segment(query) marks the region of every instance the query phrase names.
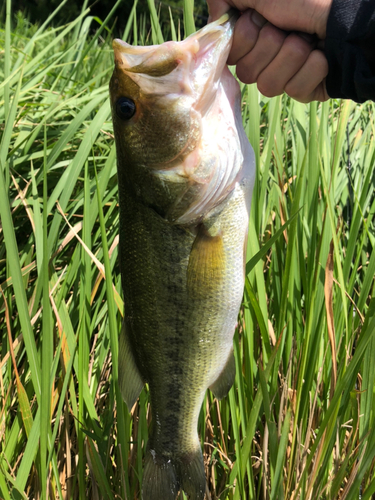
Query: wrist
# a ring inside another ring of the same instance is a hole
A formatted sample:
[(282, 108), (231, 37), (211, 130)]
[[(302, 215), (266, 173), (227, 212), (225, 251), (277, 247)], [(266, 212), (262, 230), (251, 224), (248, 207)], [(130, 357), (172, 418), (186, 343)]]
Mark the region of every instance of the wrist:
[(315, 14), (316, 19), (315, 28), (315, 32), (320, 39), (324, 40), (326, 37), (326, 32), (328, 19), (329, 15), (332, 5), (333, 0), (319, 0), (319, 2), (316, 2), (315, 9), (316, 9)]

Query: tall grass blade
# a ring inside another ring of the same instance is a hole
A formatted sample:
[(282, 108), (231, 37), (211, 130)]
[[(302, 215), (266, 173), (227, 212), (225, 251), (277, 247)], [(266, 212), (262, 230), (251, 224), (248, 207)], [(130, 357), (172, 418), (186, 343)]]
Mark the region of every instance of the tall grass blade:
[(153, 41), (154, 44), (160, 44), (164, 42), (164, 40), (161, 29), (158, 16), (157, 13), (155, 4), (155, 0), (147, 0), (150, 12), (151, 22), (152, 25)]
[(44, 132), (44, 150), (45, 154), (44, 163), (43, 196), (43, 299), (43, 321), (42, 360), (41, 404), (40, 435), (40, 458), (41, 462), (40, 466), (42, 489), (42, 499), (48, 499), (47, 484), (47, 473), (49, 469), (49, 465), (47, 461), (48, 435), (50, 431), (51, 407), (50, 371), (52, 364), (53, 354), (52, 321), (50, 307), (48, 265), (49, 261), (48, 248), (47, 223), (47, 160), (46, 156), (47, 132), (45, 127)]
[(11, 497), (9, 493), (8, 486), (6, 482), (5, 478), (1, 470), (0, 471), (0, 490), (1, 498), (3, 498), (5, 500), (11, 500)]
[[(64, 182), (65, 184), (59, 202), (63, 211), (66, 209), (69, 199), (85, 161), (99, 133), (104, 121), (108, 118), (110, 112), (109, 101), (107, 100), (101, 107), (89, 126), (86, 133), (70, 167), (66, 172), (68, 172), (64, 178)], [(61, 215), (55, 215), (48, 236), (50, 253), (55, 247), (61, 220)]]
[[(6, 0), (6, 11), (5, 34), (5, 43), (4, 66), (4, 80), (7, 80), (10, 74), (10, 68), (11, 60), (10, 62), (11, 54), (10, 56), (11, 38), (11, 0)], [(9, 85), (10, 84), (6, 84), (4, 90), (4, 111), (5, 117), (8, 117), (9, 113), (10, 92)]]
[(12, 279), (16, 302), (28, 359), (33, 385), (37, 399), (39, 400), (41, 391), (40, 369), (38, 359), (36, 345), (28, 311), (27, 301), (23, 283), (22, 274), (18, 254), (17, 244), (8, 201), (8, 195), (5, 189), (5, 181), (2, 169), (0, 167), (0, 213), (6, 251), (10, 269), (12, 269)]
[(127, 455), (126, 450), (127, 443), (125, 437), (125, 424), (126, 426), (124, 406), (118, 381), (118, 324), (116, 320), (116, 310), (114, 296), (112, 288), (111, 269), (108, 251), (108, 244), (106, 234), (100, 194), (100, 187), (98, 181), (97, 175), (95, 170), (97, 189), (97, 197), (99, 218), (101, 230), (104, 263), (106, 275), (106, 292), (108, 308), (109, 331), (112, 360), (112, 376), (117, 407), (118, 442), (118, 450), (121, 455), (123, 464), (126, 464)]
[(194, 18), (194, 0), (184, 0), (184, 25), (185, 37), (189, 36), (190, 35), (196, 31), (195, 23)]

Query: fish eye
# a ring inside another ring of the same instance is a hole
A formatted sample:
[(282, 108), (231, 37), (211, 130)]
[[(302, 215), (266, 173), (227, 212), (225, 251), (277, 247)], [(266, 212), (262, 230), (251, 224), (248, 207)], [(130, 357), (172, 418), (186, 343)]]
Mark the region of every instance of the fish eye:
[(136, 109), (136, 108), (135, 104), (133, 100), (127, 97), (121, 97), (117, 100), (116, 105), (116, 113), (119, 118), (124, 121), (128, 120), (134, 116)]

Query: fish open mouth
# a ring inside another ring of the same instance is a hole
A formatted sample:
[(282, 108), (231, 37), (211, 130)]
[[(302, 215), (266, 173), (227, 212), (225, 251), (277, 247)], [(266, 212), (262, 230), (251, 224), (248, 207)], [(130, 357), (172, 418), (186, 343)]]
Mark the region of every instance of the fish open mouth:
[(193, 95), (198, 102), (203, 94), (212, 94), (215, 90), (224, 68), (231, 47), (234, 25), (238, 16), (235, 11), (230, 11), (217, 20), (180, 42), (169, 41), (160, 45), (146, 46), (132, 46), (119, 39), (113, 41), (116, 67), (120, 68), (128, 74), (140, 87), (146, 94), (168, 94), (175, 93)]

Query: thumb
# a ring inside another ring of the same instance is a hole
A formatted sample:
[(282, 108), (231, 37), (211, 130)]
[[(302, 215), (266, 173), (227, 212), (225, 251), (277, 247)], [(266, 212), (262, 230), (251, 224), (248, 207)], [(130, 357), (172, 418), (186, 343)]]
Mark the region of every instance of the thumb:
[(224, 14), (232, 7), (234, 7), (233, 1), (229, 0), (207, 0), (208, 9), (209, 11), (209, 15), (208, 22), (212, 22), (217, 20), (218, 19)]

